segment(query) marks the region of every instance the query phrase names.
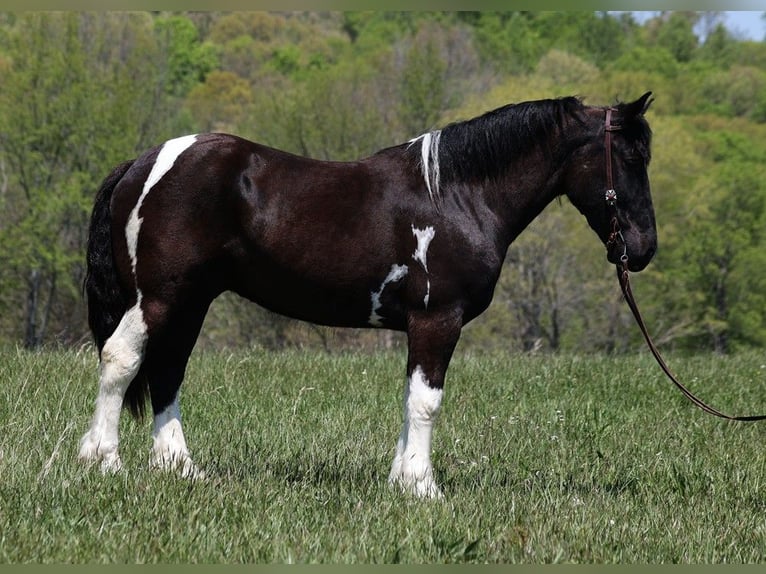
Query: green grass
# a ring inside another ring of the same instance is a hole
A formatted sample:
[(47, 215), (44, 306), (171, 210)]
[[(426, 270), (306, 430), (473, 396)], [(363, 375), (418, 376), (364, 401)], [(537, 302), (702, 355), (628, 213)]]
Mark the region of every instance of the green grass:
[[(96, 391), (96, 363), (93, 351), (29, 353), (6, 348), (0, 352), (0, 562), (753, 562), (766, 561), (766, 479), (763, 424), (729, 423), (702, 413), (681, 397), (646, 354), (624, 357), (456, 355), (449, 374), (442, 413), (435, 431), (433, 460), (444, 501), (419, 501), (388, 488), (386, 480), (400, 426), (404, 355), (330, 355), (312, 352), (244, 352), (195, 354), (181, 394), (185, 431), (194, 460), (207, 471), (208, 479), (194, 482), (148, 469), (151, 420), (135, 421), (123, 414), (121, 452), (125, 470), (105, 477), (96, 469), (83, 469), (76, 461), (78, 441), (87, 428)], [(740, 414), (766, 410), (766, 359), (758, 352), (728, 357), (670, 357), (670, 364), (693, 389), (719, 409)]]

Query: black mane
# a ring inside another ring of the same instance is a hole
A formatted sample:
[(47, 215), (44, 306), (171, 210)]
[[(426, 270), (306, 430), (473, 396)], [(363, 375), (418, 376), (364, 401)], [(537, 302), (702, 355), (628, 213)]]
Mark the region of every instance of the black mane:
[[(571, 97), (526, 102), (506, 105), (469, 120), (449, 124), (441, 130), (438, 148), (439, 179), (441, 184), (457, 181), (492, 179), (508, 165), (508, 159), (522, 154), (546, 141), (561, 128), (565, 119), (584, 107), (580, 99)], [(411, 145), (410, 150), (421, 158), (421, 145)]]

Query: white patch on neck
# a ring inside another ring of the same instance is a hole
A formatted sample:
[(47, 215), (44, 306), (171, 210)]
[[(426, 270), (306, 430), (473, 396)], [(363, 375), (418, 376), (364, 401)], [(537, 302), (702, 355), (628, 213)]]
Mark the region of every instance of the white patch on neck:
[(440, 183), (439, 145), (441, 134), (441, 130), (436, 130), (414, 138), (410, 141), (410, 145), (414, 144), (417, 140), (422, 140), (421, 145), (421, 169), (431, 200), (440, 195), (439, 189)]
[[(418, 229), (413, 225), (411, 226), (413, 235), (416, 237), (417, 243), (416, 249), (412, 256), (417, 261), (422, 265), (427, 275), (428, 274), (427, 259), (427, 251), (430, 244), (435, 235), (435, 231), (432, 226), (428, 226), (424, 229)], [(424, 297), (424, 304), (427, 309), (430, 296), (430, 279), (427, 278), (427, 286), (426, 293)]]
[[(139, 211), (147, 195), (152, 188), (172, 167), (179, 156), (196, 141), (196, 135), (189, 135), (167, 141), (163, 146), (158, 155), (147, 179), (144, 184), (142, 192), (128, 219), (125, 230), (128, 250), (134, 277), (136, 272), (137, 258), (137, 245), (142, 219), (139, 215)], [(141, 296), (140, 289), (138, 292), (138, 299), (140, 304)]]
[(389, 284), (400, 280), (408, 274), (408, 267), (405, 265), (401, 265), (393, 264), (387, 276), (382, 283), (379, 290), (371, 293), (371, 313), (369, 319), (369, 324), (373, 326), (382, 326), (382, 318), (377, 312), (382, 306), (380, 299), (385, 288)]

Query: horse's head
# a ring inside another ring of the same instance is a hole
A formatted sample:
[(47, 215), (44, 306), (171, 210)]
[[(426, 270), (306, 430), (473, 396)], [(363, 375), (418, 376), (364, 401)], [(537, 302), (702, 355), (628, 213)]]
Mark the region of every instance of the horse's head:
[(584, 145), (579, 146), (568, 164), (566, 176), (566, 193), (607, 247), (607, 259), (616, 265), (626, 256), (630, 271), (640, 271), (648, 265), (657, 249), (657, 236), (647, 168), (650, 158), (651, 131), (643, 115), (649, 106), (651, 91), (633, 102), (619, 104), (613, 108), (587, 107), (586, 112)]

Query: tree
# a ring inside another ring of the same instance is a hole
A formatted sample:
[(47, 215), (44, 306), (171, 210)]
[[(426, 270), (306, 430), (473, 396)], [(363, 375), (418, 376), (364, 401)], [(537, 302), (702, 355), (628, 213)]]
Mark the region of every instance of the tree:
[(412, 39), (412, 43), (406, 51), (400, 84), (399, 113), (404, 130), (414, 135), (434, 128), (445, 104), (447, 64), (438, 44), (437, 32), (432, 25), (421, 29), (420, 33)]
[(204, 83), (199, 84), (191, 90), (186, 100), (185, 104), (194, 120), (197, 131), (212, 131), (237, 132), (245, 123), (252, 112), (253, 93), (249, 83), (232, 72), (220, 71), (211, 71)]
[(81, 13), (22, 13), (5, 36), (1, 50), (11, 62), (0, 88), (0, 165), (6, 178), (3, 217), (0, 227), (0, 265), (4, 287), (0, 304), (4, 312), (17, 320), (25, 346), (33, 348), (43, 343), (55, 322), (56, 337), (67, 341), (80, 338), (84, 330), (84, 316), (79, 287), (83, 277), (85, 236), (95, 187), (116, 163), (134, 155), (137, 149), (169, 126), (156, 118), (167, 111), (151, 87), (159, 84), (152, 62), (157, 54), (151, 19), (147, 14)]
[(166, 74), (164, 85), (167, 92), (175, 96), (184, 96), (197, 84), (204, 81), (206, 75), (217, 66), (217, 59), (213, 46), (200, 41), (198, 31), (194, 25), (188, 18), (181, 16), (160, 17), (155, 23), (157, 35), (165, 52)]
[(686, 229), (679, 241), (678, 251), (682, 264), (680, 276), (698, 329), (693, 342), (707, 339), (714, 350), (721, 353), (729, 352), (737, 345), (765, 344), (766, 340), (766, 318), (762, 311), (766, 302), (763, 290), (756, 287), (766, 284), (763, 250), (766, 245), (766, 170), (763, 166), (766, 159), (766, 150), (741, 134), (727, 131), (717, 131), (703, 135), (715, 162), (696, 186), (695, 208), (685, 224)]
[(691, 60), (695, 54), (699, 41), (694, 31), (694, 27), (699, 16), (693, 12), (672, 12), (663, 21), (658, 31), (656, 40), (658, 45), (668, 50), (678, 62), (687, 62)]

